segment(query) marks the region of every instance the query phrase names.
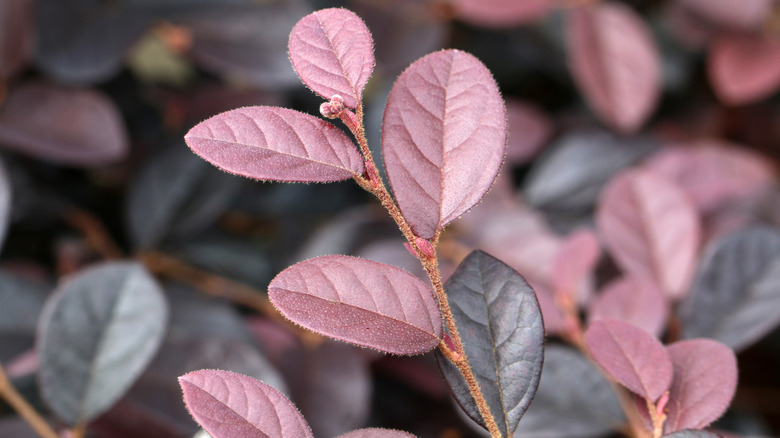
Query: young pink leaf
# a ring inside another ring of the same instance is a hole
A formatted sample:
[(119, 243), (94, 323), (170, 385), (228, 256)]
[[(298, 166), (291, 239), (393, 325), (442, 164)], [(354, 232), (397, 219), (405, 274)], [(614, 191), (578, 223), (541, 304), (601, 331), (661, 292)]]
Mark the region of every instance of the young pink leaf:
[(698, 217), (691, 202), (679, 188), (660, 176), (646, 170), (634, 169), (622, 173), (612, 180), (602, 194), (596, 217), (598, 227), (607, 246), (619, 265), (628, 273), (648, 278), (656, 282), (670, 298), (680, 298), (686, 291), (695, 266), (700, 232)]
[(780, 38), (759, 37), (735, 34), (727, 34), (718, 39), (712, 47), (708, 57), (708, 70), (710, 81), (717, 94), (722, 101), (731, 105), (740, 105), (753, 102), (768, 97), (780, 88)]
[(185, 403), (193, 418), (214, 438), (281, 438), (290, 437), (313, 438), (310, 428), (303, 417), (293, 404), (281, 393), (272, 387), (256, 379), (227, 371), (213, 370), (199, 370), (178, 377)]
[(772, 4), (772, 0), (676, 0), (686, 8), (704, 20), (720, 26), (747, 30), (759, 27), (771, 10)]
[(670, 390), (670, 401), (667, 407), (667, 418), (664, 432), (669, 433), (685, 429), (702, 429), (720, 417), (728, 407), (734, 395), (737, 383), (737, 364), (734, 352), (724, 345), (712, 340), (704, 339), (696, 339), (677, 342), (667, 347), (674, 367), (674, 378)]
[(667, 317), (668, 307), (664, 294), (653, 281), (641, 277), (631, 276), (626, 276), (615, 280), (606, 285), (601, 293), (591, 302), (588, 313), (589, 321), (593, 322), (601, 319), (610, 318), (618, 319), (629, 323), (659, 337), (663, 331)]
[(592, 108), (606, 124), (624, 133), (636, 132), (655, 108), (660, 92), (661, 82), (660, 59), (651, 34), (644, 21), (628, 6), (613, 2), (603, 2), (592, 6), (579, 8), (571, 13), (567, 22), (567, 44), (569, 65), (577, 85)]
[(359, 258), (339, 255), (327, 255), (298, 263), (282, 271), (269, 285), (269, 298), (276, 308), (290, 320), (318, 333), (348, 342), (394, 354), (414, 355), (427, 352), (439, 343), (442, 335), (442, 323), (439, 309), (431, 289), (415, 276), (401, 269), (388, 265)]
[(487, 68), (475, 56), (456, 50), (444, 50), (426, 56), (413, 63), (396, 81), (389, 96), (382, 125), (382, 141), (384, 161), (390, 184), (403, 214), (418, 237), (430, 240), (439, 230), (475, 205), (487, 192), (495, 179), (504, 156), (506, 135), (506, 119), (503, 102), (496, 84)]
[(554, 2), (550, 0), (525, 0), (521, 1), (511, 0), (454, 0), (452, 4), (455, 13), (459, 19), (476, 25), (501, 28), (506, 27), (511, 27), (535, 21), (541, 18), (554, 7)]
[(507, 101), (508, 135), (506, 160), (514, 164), (522, 164), (528, 161), (536, 155), (552, 134), (553, 126), (549, 117), (538, 108), (526, 102), (514, 99)]
[(396, 430), (377, 428), (365, 428), (352, 431), (342, 435), (336, 438), (415, 438), (415, 436), (406, 432)]
[(553, 288), (556, 293), (563, 293), (573, 296), (579, 291), (582, 283), (595, 267), (601, 254), (600, 246), (597, 238), (592, 231), (585, 229), (573, 233), (564, 241), (555, 258), (553, 266), (552, 278)]
[(605, 319), (591, 324), (585, 335), (586, 341), (591, 354), (597, 363), (619, 382), (635, 393), (654, 402), (669, 388), (672, 382), (673, 370), (669, 356), (663, 345), (654, 337), (643, 330), (623, 321), (612, 319)]
[(364, 170), (362, 158), (349, 137), (333, 125), (318, 118), (286, 108), (257, 106), (236, 109), (222, 113), (204, 121), (192, 128), (185, 136), (186, 142), (196, 154), (225, 171), (250, 178), (291, 182), (327, 182), (347, 179), (362, 174)]
[(373, 42), (369, 31), (364, 22), (352, 12), (345, 9), (332, 8), (317, 11), (305, 17), (298, 22), (290, 33), (289, 46), (289, 55), (294, 68), (303, 82), (316, 93), (328, 100), (334, 95), (342, 95), (345, 106), (355, 109), (361, 104), (363, 90), (370, 77), (374, 67)]

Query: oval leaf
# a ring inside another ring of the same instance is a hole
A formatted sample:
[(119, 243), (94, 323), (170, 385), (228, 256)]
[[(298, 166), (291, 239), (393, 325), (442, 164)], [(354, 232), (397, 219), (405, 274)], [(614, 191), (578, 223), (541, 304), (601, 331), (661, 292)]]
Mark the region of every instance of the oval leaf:
[(193, 127), (185, 136), (186, 142), (195, 153), (225, 171), (254, 179), (293, 182), (327, 182), (347, 179), (364, 173), (363, 160), (351, 140), (339, 129), (327, 122), (309, 115), (285, 108), (258, 106), (235, 109), (215, 116)]
[(290, 437), (313, 438), (312, 433), (304, 418), (296, 408), (282, 393), (270, 386), (256, 379), (227, 371), (213, 370), (202, 370), (189, 373), (178, 378), (182, 389), (185, 403), (193, 418), (214, 438), (283, 438)]
[(727, 104), (738, 105), (754, 102), (769, 96), (780, 88), (780, 38), (765, 38), (735, 34), (727, 34), (718, 39), (709, 52), (708, 63), (708, 71), (711, 83), (720, 99)]
[(679, 431), (671, 434), (665, 435), (661, 438), (720, 438), (720, 436), (713, 433), (701, 430), (686, 429), (686, 430)]
[(682, 5), (701, 19), (719, 26), (745, 30), (758, 28), (770, 12), (772, 7), (772, 0), (676, 0)]
[(549, 117), (537, 107), (527, 102), (515, 99), (507, 101), (508, 134), (506, 160), (513, 164), (523, 164), (531, 160), (545, 144), (553, 132), (553, 124)]
[(0, 112), (0, 143), (4, 147), (28, 155), (62, 164), (86, 166), (101, 165), (119, 160), (128, 153), (129, 143), (122, 118), (117, 107), (103, 94), (94, 90), (70, 88), (39, 82), (31, 82), (23, 85), (11, 91)]
[(668, 389), (672, 381), (672, 364), (664, 347), (656, 338), (643, 330), (625, 322), (613, 319), (599, 320), (590, 325), (585, 335), (586, 341), (591, 354), (597, 363), (619, 382), (635, 393), (654, 402)]
[[(533, 289), (527, 283), (516, 271), (497, 259), (481, 251), (473, 251), (461, 264), (444, 286), (469, 364), (491, 412), (503, 436), (511, 436), (534, 396), (542, 373), (544, 330), (541, 311)], [(484, 427), (484, 423), (464, 379), (456, 367), (437, 350), (436, 356), (448, 384), (459, 404), (470, 417)]]
[(289, 46), (289, 55), (294, 68), (303, 82), (316, 93), (328, 100), (334, 95), (342, 96), (345, 106), (355, 109), (361, 104), (363, 90), (374, 68), (373, 41), (370, 33), (364, 22), (354, 13), (345, 9), (332, 8), (317, 11), (305, 17), (298, 22), (290, 33)]
[(89, 421), (109, 408), (126, 392), (152, 359), (164, 336), (167, 317), (167, 305), (159, 286), (142, 265), (128, 262), (110, 262), (84, 270), (63, 283), (47, 301), (39, 321), (37, 346), (40, 363), (40, 382), (43, 398), (59, 417), (72, 425)]
[(415, 436), (409, 433), (401, 431), (381, 428), (365, 428), (352, 431), (342, 435), (336, 438), (415, 438)]
[(695, 266), (699, 242), (700, 228), (697, 215), (692, 204), (682, 191), (662, 177), (645, 170), (635, 169), (623, 173), (611, 181), (604, 191), (596, 215), (598, 227), (605, 243), (620, 266), (628, 273), (652, 279), (672, 298), (680, 298), (686, 291)]
[(389, 96), (382, 124), (382, 150), (387, 173), (395, 197), (404, 216), (418, 237), (429, 239), (446, 225), (478, 203), (492, 185), (504, 157), (506, 136), (506, 119), (503, 101), (496, 84), (487, 68), (475, 56), (456, 50), (445, 50), (428, 55), (413, 63), (396, 81)]
[(579, 291), (582, 284), (594, 269), (601, 254), (600, 246), (597, 238), (592, 231), (585, 229), (574, 232), (564, 241), (555, 258), (552, 270), (552, 280), (555, 292), (567, 294), (573, 297)]
[(569, 64), (577, 86), (595, 112), (610, 126), (624, 133), (636, 132), (653, 111), (659, 98), (661, 83), (660, 58), (651, 34), (644, 21), (629, 7), (616, 2), (603, 2), (593, 6), (580, 8), (571, 13), (568, 22), (567, 43)]
[(7, 0), (0, 3), (0, 80), (6, 80), (17, 73), (31, 57), (34, 48), (35, 24), (35, 9), (36, 3), (32, 0)]
[(625, 276), (608, 283), (600, 294), (591, 302), (588, 312), (588, 316), (591, 323), (600, 319), (611, 318), (621, 320), (629, 323), (659, 337), (663, 331), (668, 312), (666, 300), (662, 291), (650, 280), (634, 276)]
[(388, 265), (359, 258), (339, 255), (328, 255), (301, 262), (282, 271), (269, 285), (269, 297), (276, 308), (290, 320), (318, 333), (348, 342), (394, 354), (414, 355), (423, 353), (435, 347), (440, 341), (442, 333), (442, 323), (439, 309), (431, 289), (415, 276), (401, 269)]
[(12, 195), (13, 191), (11, 186), (11, 182), (4, 163), (0, 160), (0, 247), (2, 247), (11, 221)]
[(541, 18), (553, 8), (553, 3), (548, 0), (525, 0), (521, 1), (511, 0), (456, 0), (451, 3), (455, 13), (459, 19), (476, 25), (501, 28), (506, 27), (511, 27), (535, 21)]
[(780, 322), (780, 313), (776, 311), (780, 305), (780, 231), (774, 228), (757, 227), (736, 232), (717, 241), (708, 249), (699, 269), (689, 298), (682, 304), (680, 313), (683, 324), (683, 334), (684, 338), (706, 337), (713, 338), (737, 350), (744, 349), (770, 331)]
[(736, 357), (731, 349), (715, 341), (704, 339), (694, 339), (675, 343), (667, 347), (674, 369), (674, 379), (670, 388), (667, 418), (664, 429), (666, 433), (687, 429), (702, 429), (720, 417), (728, 407), (735, 393), (737, 382), (737, 368)]

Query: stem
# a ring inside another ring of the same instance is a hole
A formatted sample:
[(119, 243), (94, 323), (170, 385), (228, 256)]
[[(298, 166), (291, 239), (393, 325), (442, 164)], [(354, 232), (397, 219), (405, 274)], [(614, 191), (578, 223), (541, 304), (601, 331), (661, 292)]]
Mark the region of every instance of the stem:
[(69, 207), (64, 214), (64, 220), (72, 227), (79, 231), (84, 237), (88, 244), (106, 260), (112, 260), (121, 259), (123, 255), (117, 244), (113, 240), (101, 221), (91, 213), (76, 207)]
[(36, 432), (41, 438), (58, 438), (58, 434), (53, 430), (42, 416), (20, 395), (12, 385), (2, 365), (0, 363), (0, 395)]
[[(439, 343), (439, 348), (443, 355), (456, 366), (464, 378), (491, 437), (496, 438), (502, 437), (501, 433), (470, 367), (442, 282), (435, 251), (433, 256), (426, 255), (417, 244), (417, 237), (406, 220), (381, 179), (366, 140), (363, 122), (363, 109), (361, 104), (357, 109), (356, 114), (345, 108), (339, 116), (355, 137), (364, 159), (367, 177), (355, 177), (356, 182), (367, 191), (375, 195), (394, 220), (421, 262), (432, 284), (438, 304), (454, 347), (454, 351), (443, 341)], [(440, 237), (437, 230), (432, 242), (435, 249)]]

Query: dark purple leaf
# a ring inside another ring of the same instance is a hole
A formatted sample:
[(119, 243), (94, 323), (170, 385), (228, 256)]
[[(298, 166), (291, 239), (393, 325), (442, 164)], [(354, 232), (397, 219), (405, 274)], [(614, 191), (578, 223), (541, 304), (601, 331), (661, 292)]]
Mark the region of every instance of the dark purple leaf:
[(0, 3), (0, 80), (6, 80), (20, 71), (33, 54), (35, 30), (35, 0), (7, 0)]
[(541, 381), (533, 402), (526, 413), (517, 430), (517, 436), (534, 436), (556, 438), (590, 438), (598, 436), (604, 436), (614, 429), (619, 429), (624, 422), (622, 409), (611, 387), (598, 370), (583, 356), (572, 349), (553, 344), (546, 347), (544, 365)]
[(551, 279), (554, 286), (553, 289), (555, 293), (562, 293), (575, 297), (580, 290), (583, 283), (594, 269), (601, 255), (601, 249), (597, 238), (591, 230), (584, 229), (573, 233), (564, 241), (555, 258), (553, 266)]
[(686, 429), (680, 431), (665, 435), (661, 438), (719, 438), (719, 435), (709, 432), (701, 430)]
[(722, 27), (741, 29), (754, 29), (760, 26), (766, 16), (770, 13), (772, 5), (772, 0), (676, 0), (686, 8), (702, 19)]
[(521, 1), (509, 0), (454, 0), (453, 4), (455, 15), (462, 20), (480, 26), (503, 28), (511, 27), (536, 21), (543, 17), (556, 6), (552, 0), (525, 0)]
[(284, 270), (269, 284), (269, 297), (276, 308), (290, 320), (318, 333), (348, 342), (390, 353), (411, 355), (424, 353), (435, 347), (440, 341), (442, 333), (442, 322), (438, 306), (430, 287), (411, 274), (396, 267), (358, 258), (338, 255), (330, 255), (303, 261)]
[(307, 423), (295, 406), (281, 393), (272, 387), (250, 377), (226, 371), (212, 370), (202, 370), (189, 373), (179, 378), (187, 407), (192, 415), (213, 438), (255, 438), (292, 436), (304, 438), (313, 438), (312, 433)]
[(382, 145), (384, 161), (390, 183), (400, 208), (416, 235), (429, 240), (446, 225), (478, 203), (493, 183), (504, 156), (506, 135), (506, 119), (503, 101), (490, 72), (478, 59), (467, 53), (455, 50), (445, 50), (428, 55), (413, 63), (396, 81), (388, 99), (382, 126)]
[(617, 381), (644, 398), (654, 402), (668, 389), (672, 382), (672, 364), (664, 347), (655, 337), (641, 329), (623, 321), (612, 319), (605, 319), (592, 323), (585, 334), (587, 345), (595, 361)]
[(683, 325), (683, 334), (685, 338), (707, 337), (715, 339), (737, 350), (742, 350), (773, 329), (780, 321), (780, 313), (776, 312), (780, 304), (780, 230), (766, 227), (755, 227), (736, 232), (714, 242), (707, 250), (699, 268), (690, 296), (681, 306), (680, 315)]
[(604, 242), (620, 266), (628, 273), (654, 280), (670, 298), (680, 299), (687, 291), (688, 284), (693, 274), (697, 259), (700, 231), (699, 220), (693, 205), (682, 190), (661, 176), (645, 170), (634, 169), (623, 173), (614, 178), (604, 190), (596, 216), (597, 223)]
[(96, 166), (120, 160), (127, 154), (129, 146), (124, 124), (118, 109), (105, 95), (95, 90), (71, 88), (40, 82), (32, 82), (11, 90), (0, 112), (0, 145), (4, 148), (61, 164), (84, 166)]
[(33, 347), (36, 322), (43, 306), (47, 295), (49, 291), (47, 285), (38, 283), (11, 273), (5, 270), (0, 270), (0, 362), (5, 362), (16, 357), (21, 353)]
[(220, 214), (224, 212), (238, 193), (240, 180), (217, 170), (194, 155), (183, 145), (177, 144), (161, 154), (153, 156), (147, 164), (139, 172), (132, 184), (127, 199), (126, 215), (129, 231), (135, 245), (140, 248), (154, 247), (167, 238), (175, 240), (189, 240), (214, 222)]
[(567, 44), (569, 65), (577, 85), (594, 111), (610, 126), (623, 133), (631, 133), (637, 131), (654, 110), (659, 97), (661, 85), (660, 58), (650, 31), (644, 21), (628, 6), (614, 2), (605, 2), (578, 9), (572, 12), (567, 23)]
[(606, 318), (612, 318), (622, 320), (642, 329), (658, 337), (663, 331), (667, 317), (668, 307), (664, 294), (651, 280), (633, 276), (626, 276), (617, 279), (607, 284), (599, 295), (591, 302), (588, 312), (589, 321), (591, 322)]
[(521, 164), (525, 163), (535, 156), (551, 136), (553, 128), (552, 122), (546, 114), (532, 104), (515, 99), (507, 100), (508, 134), (506, 160), (513, 164)]
[(708, 70), (710, 81), (721, 100), (727, 104), (734, 105), (742, 105), (766, 98), (772, 94), (780, 88), (780, 38), (747, 36), (736, 34), (723, 36), (717, 40), (711, 49), (708, 60)]
[(108, 409), (125, 393), (150, 362), (161, 343), (165, 330), (167, 315), (167, 304), (156, 282), (142, 265), (128, 262), (109, 262), (82, 271), (62, 283), (46, 303), (39, 322), (38, 352), (40, 363), (40, 382), (42, 395), (52, 410), (62, 419), (71, 424), (87, 422)]
[[(473, 251), (460, 265), (444, 286), (469, 364), (491, 412), (503, 436), (511, 436), (534, 396), (542, 370), (544, 351), (544, 330), (541, 311), (533, 290), (516, 271), (497, 259), (481, 251)], [(437, 350), (436, 355), (445, 378), (458, 403), (473, 420), (484, 426), (483, 421), (464, 379), (456, 367)]]
[[(587, 210), (593, 207), (603, 187), (610, 178), (624, 168), (639, 160), (652, 151), (655, 145), (654, 141), (644, 137), (622, 138), (603, 131), (583, 130), (571, 132), (553, 145), (545, 155), (533, 167), (524, 183), (523, 195), (530, 204), (537, 207), (554, 210)], [(598, 161), (592, 157), (599, 157)]]
[(258, 106), (235, 109), (215, 116), (193, 127), (185, 136), (186, 142), (194, 152), (216, 166), (231, 173), (256, 179), (292, 182), (325, 182), (343, 180), (363, 174), (363, 160), (352, 141), (339, 129), (327, 122), (309, 115), (285, 108)]
[(303, 82), (316, 93), (329, 101), (334, 94), (342, 96), (345, 106), (354, 109), (361, 105), (362, 93), (374, 69), (373, 41), (370, 33), (364, 22), (352, 12), (345, 9), (333, 8), (317, 11), (301, 19), (295, 26), (290, 34), (289, 43), (289, 56), (296, 71)]
[(674, 367), (674, 379), (671, 386), (667, 408), (667, 418), (664, 429), (666, 433), (687, 429), (702, 429), (720, 417), (727, 409), (734, 395), (737, 383), (737, 364), (734, 352), (722, 344), (708, 339), (694, 339), (674, 343), (667, 348)]
[(376, 428), (367, 428), (351, 431), (336, 438), (415, 438), (415, 436), (406, 432), (396, 430)]

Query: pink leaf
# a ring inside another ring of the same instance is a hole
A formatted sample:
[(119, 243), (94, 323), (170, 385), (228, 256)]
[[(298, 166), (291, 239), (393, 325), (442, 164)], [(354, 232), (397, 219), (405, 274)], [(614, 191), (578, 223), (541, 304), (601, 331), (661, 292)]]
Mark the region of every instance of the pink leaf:
[(709, 339), (694, 339), (674, 343), (667, 348), (674, 367), (674, 380), (670, 389), (670, 401), (667, 409), (667, 419), (664, 432), (669, 433), (685, 429), (702, 429), (720, 417), (728, 407), (734, 395), (737, 383), (737, 367), (736, 358), (732, 350), (720, 343)]
[(456, 50), (445, 50), (428, 55), (415, 62), (398, 78), (389, 96), (382, 126), (383, 156), (391, 186), (404, 216), (418, 237), (430, 239), (446, 225), (478, 203), (489, 189), (497, 174), (505, 153), (506, 125), (504, 105), (496, 84), (487, 68), (475, 56)]
[(597, 212), (596, 219), (604, 241), (619, 265), (628, 273), (648, 278), (656, 282), (670, 298), (679, 298), (685, 293), (695, 266), (700, 236), (700, 228), (698, 218), (691, 202), (679, 188), (660, 176), (646, 170), (635, 169), (621, 173), (610, 182), (603, 192)]
[(662, 291), (651, 281), (642, 277), (626, 276), (613, 281), (607, 284), (604, 289), (591, 303), (588, 314), (590, 323), (601, 319), (612, 318), (627, 322), (648, 332), (658, 337), (663, 331), (668, 312), (666, 300)]
[(282, 271), (269, 285), (269, 297), (276, 308), (290, 320), (318, 333), (351, 343), (395, 354), (411, 355), (424, 353), (437, 345), (442, 335), (442, 322), (437, 303), (430, 288), (415, 276), (401, 269), (388, 265), (359, 258), (339, 255), (328, 255), (301, 262)]
[(613, 319), (606, 319), (592, 323), (585, 334), (588, 347), (595, 361), (620, 383), (635, 393), (654, 402), (671, 386), (673, 373), (672, 364), (665, 348), (657, 339), (645, 331), (625, 322)]
[(771, 10), (772, 4), (772, 0), (676, 0), (686, 8), (704, 20), (720, 26), (743, 29), (753, 29), (759, 27)]
[(510, 27), (535, 21), (541, 18), (555, 6), (552, 0), (456, 0), (452, 2), (455, 13), (459, 19), (476, 25), (501, 28)]
[(711, 83), (717, 94), (723, 102), (733, 105), (740, 105), (760, 100), (769, 96), (780, 88), (780, 38), (774, 39), (734, 34), (735, 35), (725, 35), (718, 39), (711, 49), (708, 59), (708, 71)]
[(581, 8), (571, 13), (568, 22), (567, 43), (569, 65), (577, 85), (592, 108), (605, 123), (624, 133), (636, 132), (655, 108), (660, 92), (661, 81), (660, 59), (651, 34), (644, 21), (630, 8), (622, 4), (609, 2)]
[(406, 432), (396, 430), (377, 428), (365, 428), (352, 431), (342, 435), (336, 438), (415, 438), (415, 436)]
[(295, 406), (281, 393), (272, 387), (256, 379), (227, 371), (213, 370), (199, 370), (184, 375), (178, 378), (186, 405), (192, 416), (213, 438), (271, 438), (296, 437), (309, 438), (314, 437), (307, 423)]
[(711, 212), (729, 201), (746, 198), (754, 195), (774, 183), (774, 170), (765, 158), (744, 147), (716, 140), (705, 140), (690, 145), (672, 146), (660, 151), (645, 163), (645, 167), (675, 183), (684, 191), (701, 212)]
[(325, 182), (343, 180), (362, 174), (364, 169), (362, 158), (351, 140), (339, 129), (327, 122), (304, 113), (284, 108), (257, 106), (235, 109), (215, 116), (202, 122), (191, 129), (185, 136), (186, 142), (195, 153), (216, 166), (228, 172), (256, 179), (292, 182)]
[(595, 267), (601, 255), (600, 246), (598, 240), (592, 231), (586, 229), (575, 232), (564, 241), (555, 258), (553, 267), (552, 280), (555, 292), (568, 294), (572, 296), (579, 291), (581, 285)]
[(0, 143), (6, 148), (28, 155), (62, 164), (86, 166), (102, 165), (122, 159), (127, 154), (129, 147), (127, 134), (119, 109), (103, 94), (94, 90), (71, 88), (39, 82), (25, 83), (11, 90), (0, 112)]
[(552, 134), (553, 127), (549, 117), (536, 107), (528, 103), (517, 100), (507, 100), (508, 135), (506, 160), (514, 164), (523, 164), (535, 156)]
[(303, 82), (316, 93), (328, 100), (334, 95), (342, 96), (347, 107), (355, 109), (360, 105), (363, 90), (371, 75), (375, 62), (373, 52), (373, 43), (370, 33), (365, 24), (357, 15), (345, 9), (332, 8), (317, 11), (301, 19), (291, 31), (289, 42), (289, 54), (294, 68)]

